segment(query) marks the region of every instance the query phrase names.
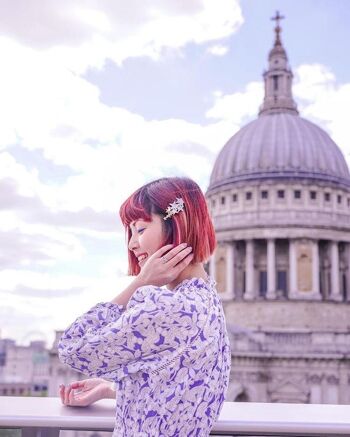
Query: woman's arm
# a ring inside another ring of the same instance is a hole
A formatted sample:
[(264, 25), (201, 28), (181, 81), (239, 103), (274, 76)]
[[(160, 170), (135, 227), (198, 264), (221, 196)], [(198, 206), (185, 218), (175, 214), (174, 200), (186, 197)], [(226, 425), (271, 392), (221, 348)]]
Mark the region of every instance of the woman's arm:
[(168, 357), (187, 345), (195, 333), (202, 325), (204, 316), (208, 310), (205, 304), (201, 302), (184, 299), (170, 291), (158, 287), (149, 286), (140, 288), (134, 297), (135, 304), (122, 311), (120, 306), (110, 302), (98, 304), (80, 317), (63, 333), (58, 345), (58, 354), (61, 361), (73, 368), (91, 377), (103, 377), (111, 380), (118, 381), (123, 378), (142, 369), (152, 369), (158, 367), (164, 356)]
[[(192, 308), (184, 308), (184, 303), (176, 299), (173, 292), (164, 290), (156, 286), (139, 286), (145, 284), (163, 285), (174, 280), (185, 267), (191, 262), (193, 255), (189, 255), (192, 249), (185, 248), (185, 244), (181, 244), (169, 251), (172, 245), (163, 246), (148, 259), (140, 273), (135, 279), (122, 293), (122, 297), (119, 296), (110, 302), (101, 302), (91, 308), (88, 312), (77, 318), (73, 324), (65, 330), (58, 344), (58, 355), (60, 360), (74, 369), (93, 377), (103, 377), (116, 381), (143, 368), (157, 365), (168, 350), (172, 352), (178, 349), (182, 342), (188, 342), (188, 325), (193, 323), (192, 318)], [(136, 304), (124, 307), (132, 295)], [(166, 263), (160, 258), (168, 250)]]
[(130, 284), (127, 288), (111, 301), (113, 304), (126, 306), (134, 293), (138, 288), (146, 284), (142, 281), (141, 277), (137, 276)]

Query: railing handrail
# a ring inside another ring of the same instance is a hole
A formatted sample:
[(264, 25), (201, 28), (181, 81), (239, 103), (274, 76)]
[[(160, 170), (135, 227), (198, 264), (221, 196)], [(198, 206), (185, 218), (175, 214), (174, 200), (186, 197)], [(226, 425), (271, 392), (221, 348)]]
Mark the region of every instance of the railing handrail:
[[(212, 430), (212, 434), (266, 435), (293, 436), (350, 436), (350, 405), (310, 404), (256, 403), (234, 402), (225, 402), (220, 415)], [(111, 399), (101, 400), (88, 407), (68, 407), (63, 405), (58, 397), (45, 398), (41, 397), (0, 397), (0, 428), (46, 428), (80, 430), (89, 430), (112, 431), (114, 427), (115, 413), (115, 401)]]

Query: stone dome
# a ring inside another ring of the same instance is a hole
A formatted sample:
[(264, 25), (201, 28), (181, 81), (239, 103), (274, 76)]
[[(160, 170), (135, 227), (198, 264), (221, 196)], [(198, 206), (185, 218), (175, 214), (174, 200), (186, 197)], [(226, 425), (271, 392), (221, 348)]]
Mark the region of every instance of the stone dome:
[(348, 166), (340, 149), (326, 132), (313, 123), (302, 118), (296, 114), (281, 111), (281, 112), (264, 114), (241, 129), (229, 140), (218, 155), (212, 172), (208, 191), (219, 189), (229, 184), (253, 179), (290, 178), (315, 179), (334, 183), (341, 186), (350, 187), (350, 175)]

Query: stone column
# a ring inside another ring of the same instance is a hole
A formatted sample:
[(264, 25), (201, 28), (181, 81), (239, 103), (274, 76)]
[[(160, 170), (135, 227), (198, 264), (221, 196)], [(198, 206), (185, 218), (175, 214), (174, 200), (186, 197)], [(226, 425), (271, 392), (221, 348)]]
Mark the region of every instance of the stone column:
[(310, 403), (313, 404), (317, 404), (322, 403), (322, 396), (321, 381), (321, 377), (317, 375), (312, 375), (310, 379)]
[(275, 239), (268, 239), (267, 244), (267, 296), (266, 294), (267, 299), (276, 299), (276, 267), (275, 244)]
[(214, 252), (210, 258), (209, 263), (209, 272), (210, 276), (214, 279), (216, 279), (216, 265), (215, 254), (215, 250)]
[(330, 299), (333, 300), (338, 301), (342, 300), (342, 297), (340, 292), (339, 269), (339, 251), (338, 242), (336, 241), (332, 241), (330, 242), (331, 246), (331, 292)]
[(234, 297), (235, 288), (234, 284), (235, 280), (234, 262), (235, 242), (233, 241), (228, 243), (227, 242), (226, 255), (226, 291), (230, 297), (231, 295), (233, 299)]
[(350, 398), (348, 392), (348, 372), (346, 364), (342, 363), (339, 368), (339, 403), (342, 404), (348, 404)]
[(316, 241), (313, 241), (312, 252), (312, 275), (313, 293), (315, 293), (317, 298), (321, 299), (320, 290), (320, 274), (319, 251), (318, 240), (314, 240)]
[(246, 278), (245, 283), (246, 287), (245, 288), (244, 299), (250, 300), (254, 299), (255, 295), (254, 284), (254, 251), (253, 240), (246, 240), (246, 258), (245, 263), (246, 267), (245, 272), (246, 270)]
[(291, 297), (295, 296), (295, 295), (297, 291), (297, 277), (296, 260), (295, 241), (290, 239), (289, 242), (289, 291), (288, 296)]
[(347, 262), (346, 279), (346, 288), (347, 286), (346, 293), (346, 299), (349, 303), (350, 301), (350, 243), (347, 243), (346, 246), (346, 258)]

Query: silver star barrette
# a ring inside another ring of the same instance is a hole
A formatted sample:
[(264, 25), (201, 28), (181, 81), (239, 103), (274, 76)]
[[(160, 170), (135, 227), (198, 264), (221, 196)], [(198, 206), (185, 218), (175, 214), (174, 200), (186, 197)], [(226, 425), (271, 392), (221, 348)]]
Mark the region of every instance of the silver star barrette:
[(165, 220), (175, 214), (181, 211), (183, 211), (184, 207), (184, 202), (182, 198), (177, 198), (174, 202), (170, 204), (166, 210), (167, 215), (163, 218)]

